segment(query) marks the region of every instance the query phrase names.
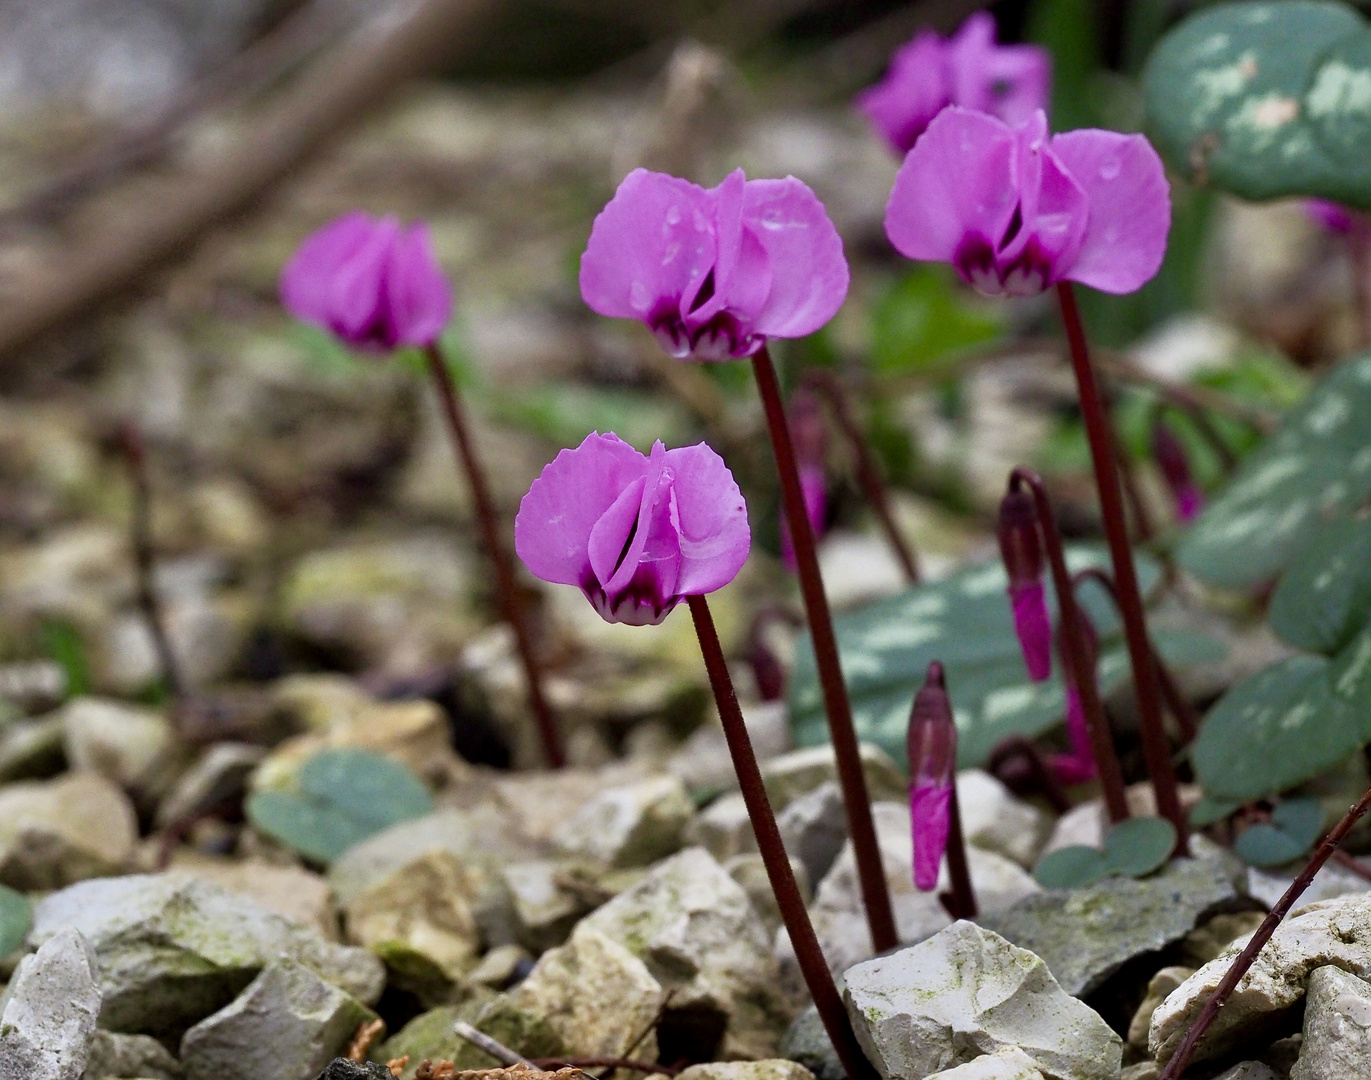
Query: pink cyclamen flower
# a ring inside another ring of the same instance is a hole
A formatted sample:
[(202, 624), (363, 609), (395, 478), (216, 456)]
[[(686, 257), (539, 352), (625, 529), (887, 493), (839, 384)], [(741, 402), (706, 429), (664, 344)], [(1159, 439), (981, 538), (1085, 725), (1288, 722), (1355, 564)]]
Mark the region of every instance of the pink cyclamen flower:
[(935, 660), (930, 666), (924, 685), (915, 696), (906, 739), (910, 774), (910, 802), (913, 849), (913, 877), (916, 888), (928, 892), (936, 887), (939, 870), (950, 836), (951, 802), (955, 780), (957, 732), (945, 685), (942, 665)]
[(658, 625), (684, 596), (710, 593), (733, 579), (746, 560), (750, 547), (750, 533), (743, 496), (722, 458), (705, 444), (669, 450), (659, 441), (646, 456), (613, 434), (591, 433), (575, 450), (563, 450), (544, 468), (523, 499), (515, 522), (515, 549), (530, 571), (545, 581), (579, 586), (605, 621), (641, 625)]
[(1132, 293), (1156, 274), (1163, 260), (1170, 223), (1169, 187), (1160, 158), (1145, 137), (1090, 129), (1049, 136), (1046, 119), (1040, 110), (1016, 128), (986, 114), (951, 106), (936, 117), (901, 165), (886, 209), (885, 228), (894, 248), (911, 259), (950, 262), (964, 281), (986, 295), (1032, 296), (1065, 279), (1111, 293)]
[(718, 361), (754, 355), (770, 337), (796, 338), (815, 332), (832, 318), (845, 299), (850, 276), (839, 236), (814, 193), (798, 179), (746, 181), (742, 170), (736, 170), (716, 187), (708, 190), (670, 175), (638, 169), (629, 174), (596, 219), (581, 262), (580, 285), (584, 301), (599, 314), (644, 322), (672, 357)]
[(1165, 423), (1156, 422), (1152, 431), (1153, 454), (1174, 500), (1178, 519), (1183, 523), (1189, 523), (1197, 517), (1203, 506), (1203, 495), (1192, 474), (1184, 447)]
[(945, 40), (932, 30), (924, 30), (896, 51), (883, 81), (859, 94), (856, 105), (901, 156), (908, 152), (935, 116), (950, 104), (992, 114), (1013, 125), (1026, 120), (1035, 110), (1047, 108), (1051, 76), (1051, 59), (1046, 50), (1032, 45), (1001, 46), (996, 43), (996, 27), (992, 15), (983, 11), (971, 15), (952, 38)]
[(1030, 678), (1039, 683), (1050, 677), (1052, 632), (1042, 579), (1044, 562), (1035, 506), (1032, 498), (1027, 492), (1011, 488), (1001, 502), (997, 527), (997, 537), (1006, 571), (1014, 625)]
[(418, 222), (406, 228), (395, 217), (376, 218), (354, 211), (330, 222), (305, 240), (282, 272), (279, 289), (282, 303), (295, 317), (326, 329), (350, 346), (376, 351), (390, 351), (400, 346), (427, 346), (435, 343), (450, 319), (452, 304), (451, 290), (434, 255), (427, 226)]
[(1311, 199), (1305, 202), (1305, 209), (1310, 218), (1326, 230), (1335, 234), (1344, 235), (1351, 232), (1356, 224), (1355, 212), (1343, 205), (1329, 200)]

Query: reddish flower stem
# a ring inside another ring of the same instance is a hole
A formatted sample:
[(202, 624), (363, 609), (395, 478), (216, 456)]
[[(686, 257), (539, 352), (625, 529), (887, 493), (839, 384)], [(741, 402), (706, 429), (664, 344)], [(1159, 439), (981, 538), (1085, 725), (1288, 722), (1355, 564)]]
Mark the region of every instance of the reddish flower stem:
[(940, 897), (945, 909), (953, 919), (975, 919), (978, 909), (970, 877), (959, 806), (959, 801), (954, 779), (950, 800), (950, 823), (948, 843), (946, 851), (951, 889)]
[[(1176, 720), (1182, 735), (1182, 746), (1192, 741), (1197, 731), (1198, 718), (1192, 705), (1180, 690), (1179, 685), (1155, 645), (1148, 640), (1161, 692), (1168, 710)], [(1072, 582), (1076, 586), (1087, 579), (1099, 583), (1118, 609), (1119, 605), (1117, 588), (1111, 575), (1100, 567), (1090, 567), (1075, 574)]]
[(1099, 695), (1095, 671), (1091, 670), (1088, 658), (1091, 652), (1087, 644), (1055, 514), (1041, 477), (1031, 469), (1019, 466), (1010, 474), (1009, 485), (1014, 490), (1025, 485), (1032, 493), (1058, 602), (1062, 648), (1070, 679), (1076, 688), (1086, 720), (1105, 805), (1111, 822), (1117, 823), (1129, 817), (1122, 770)]
[(753, 356), (754, 373), (765, 412), (781, 485), (782, 499), (793, 545), (798, 576), (808, 620), (825, 707), (867, 919), (874, 948), (878, 953), (896, 947), (898, 938), (872, 816), (870, 801), (850, 706), (842, 674), (834, 630), (819, 567), (812, 528), (805, 509), (796, 460), (775, 371), (766, 346)]
[(1182, 1042), (1165, 1066), (1159, 1080), (1176, 1080), (1185, 1069), (1198, 1043), (1241, 979), (1251, 967), (1260, 952), (1285, 916), (1308, 887), (1319, 870), (1334, 854), (1343, 839), (1353, 826), (1371, 807), (1371, 788), (1356, 802), (1326, 837), (1236, 958), (1188, 1030)]
[(436, 344), (426, 348), (428, 364), (459, 462), (468, 480), (480, 523), (484, 545), (495, 572), (497, 593), (504, 617), (513, 630), (517, 647), (525, 672), (530, 706), (535, 716), (545, 757), (553, 769), (564, 767), (565, 757), (556, 717), (544, 694), (541, 672), (522, 608), (510, 555), (502, 540), (500, 527), (483, 468), (464, 419), (459, 393)]
[(133, 423), (124, 423), (119, 432), (119, 445), (131, 479), (133, 496), (131, 526), (131, 541), (135, 564), (137, 602), (153, 642), (165, 688), (177, 706), (187, 697), (188, 688), (168, 635), (163, 611), (154, 581), (155, 555), (152, 537), (151, 489), (146, 464), (146, 452), (140, 431)]
[(1188, 823), (1182, 809), (1162, 719), (1160, 692), (1129, 540), (1111, 432), (1089, 356), (1086, 337), (1070, 282), (1060, 282), (1057, 288), (1090, 447), (1105, 530), (1108, 541), (1140, 715), (1143, 750), (1161, 816), (1171, 821), (1177, 832), (1176, 855), (1188, 855)]
[(838, 377), (829, 371), (817, 368), (808, 370), (804, 379), (805, 384), (817, 389), (827, 400), (834, 419), (854, 454), (858, 479), (868, 503), (878, 519), (909, 583), (917, 584), (921, 579), (916, 556), (905, 540), (893, 516), (881, 470), (870, 452), (863, 434), (853, 415), (846, 391)]
[(861, 1050), (832, 975), (826, 963), (785, 850), (737, 699), (705, 596), (691, 595), (687, 599), (741, 791), (768, 877), (803, 976), (833, 1046), (850, 1080), (875, 1080), (877, 1074)]

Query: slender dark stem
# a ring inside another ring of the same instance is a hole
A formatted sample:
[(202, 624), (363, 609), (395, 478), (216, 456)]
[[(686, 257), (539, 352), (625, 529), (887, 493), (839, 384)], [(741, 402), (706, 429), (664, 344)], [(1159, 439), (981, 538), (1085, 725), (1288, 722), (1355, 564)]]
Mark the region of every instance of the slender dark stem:
[(1026, 485), (1033, 495), (1039, 524), (1051, 570), (1061, 623), (1061, 641), (1069, 676), (1080, 698), (1087, 725), (1106, 809), (1112, 823), (1117, 823), (1129, 817), (1122, 770), (1099, 695), (1095, 672), (1088, 661), (1091, 651), (1087, 644), (1057, 521), (1042, 478), (1030, 468), (1018, 467), (1011, 473), (1009, 483), (1013, 490)]
[(835, 374), (823, 369), (812, 369), (805, 375), (805, 382), (820, 391), (825, 397), (835, 420), (854, 454), (858, 477), (866, 499), (879, 521), (909, 583), (917, 584), (921, 579), (916, 557), (898, 527), (891, 510), (884, 481), (879, 467), (870, 452), (863, 434), (852, 413), (845, 388)]
[(946, 851), (951, 887), (950, 891), (941, 897), (944, 907), (953, 919), (974, 919), (978, 911), (970, 876), (960, 814), (959, 801), (954, 780), (950, 800), (950, 823), (948, 844)]
[(131, 539), (136, 571), (136, 594), (138, 603), (156, 651), (164, 685), (175, 703), (179, 705), (187, 696), (188, 688), (168, 635), (163, 611), (154, 580), (155, 556), (152, 537), (151, 508), (151, 491), (146, 464), (146, 453), (141, 434), (135, 425), (126, 422), (121, 428), (119, 441), (132, 483), (133, 494)]
[(705, 596), (692, 595), (687, 598), (736, 774), (767, 874), (804, 978), (829, 1037), (850, 1080), (875, 1080), (876, 1072), (859, 1047), (851, 1023), (823, 954), (800, 892), (773, 813), (746, 726), (738, 704), (725, 659)]
[(783, 505), (788, 523), (823, 696), (858, 874), (873, 945), (877, 953), (896, 947), (898, 938), (876, 835), (858, 741), (840, 665), (837, 645), (816, 553), (813, 533), (805, 507), (792, 442), (773, 363), (765, 346), (753, 358), (754, 372), (766, 417), (781, 484)]
[(1143, 750), (1160, 814), (1172, 822), (1177, 834), (1176, 854), (1188, 854), (1188, 825), (1180, 801), (1163, 723), (1159, 688), (1123, 509), (1118, 471), (1113, 455), (1109, 421), (1105, 413), (1088, 352), (1088, 345), (1070, 282), (1060, 282), (1058, 292), (1092, 458), (1107, 540), (1109, 545), (1139, 709)]
[(1012, 734), (998, 740), (987, 759), (986, 770), (1005, 783), (1002, 772), (1005, 765), (1017, 759), (1026, 761), (1037, 788), (1059, 816), (1072, 809), (1072, 802), (1053, 773), (1040, 748), (1031, 740), (1022, 735)]
[(1282, 920), (1311, 883), (1319, 870), (1334, 854), (1338, 846), (1353, 826), (1371, 807), (1371, 788), (1367, 789), (1359, 801), (1352, 806), (1317, 848), (1304, 868), (1291, 884), (1237, 957), (1189, 1029), (1177, 1050), (1167, 1063), (1159, 1080), (1176, 1080), (1184, 1070), (1198, 1043), (1241, 979), (1249, 969)]
[(1340, 849), (1333, 852), (1332, 860), (1364, 880), (1371, 881), (1371, 866)]
[[(1192, 705), (1180, 690), (1178, 683), (1156, 647), (1149, 639), (1149, 644), (1162, 696), (1168, 710), (1176, 720), (1182, 735), (1182, 746), (1192, 741), (1197, 731), (1198, 717)], [(1073, 585), (1077, 586), (1085, 580), (1093, 580), (1100, 585), (1119, 609), (1119, 600), (1116, 586), (1111, 574), (1098, 567), (1091, 567), (1074, 574)]]
[(464, 419), (458, 392), (438, 347), (432, 344), (426, 351), (428, 364), (444, 413), (458, 459), (470, 486), (481, 527), (484, 545), (495, 571), (497, 592), (504, 617), (512, 628), (525, 672), (530, 706), (537, 722), (545, 757), (553, 769), (564, 767), (565, 758), (556, 717), (544, 694), (540, 668), (522, 609), (511, 559), (502, 539), (500, 527), (483, 468)]

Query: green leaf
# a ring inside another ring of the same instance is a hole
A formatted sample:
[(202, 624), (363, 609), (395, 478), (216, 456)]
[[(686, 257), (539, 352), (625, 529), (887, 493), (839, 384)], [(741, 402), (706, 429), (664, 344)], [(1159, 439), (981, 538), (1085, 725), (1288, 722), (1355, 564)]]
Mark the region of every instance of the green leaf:
[(1236, 684), (1211, 708), (1192, 747), (1191, 758), (1196, 776), (1206, 792), (1215, 797), (1246, 800), (1266, 797), (1308, 780), (1360, 748), (1367, 739), (1367, 715), (1356, 710), (1334, 692), (1330, 682), (1331, 662), (1319, 656), (1296, 656), (1280, 662)]
[(873, 372), (878, 375), (894, 375), (929, 371), (959, 351), (996, 339), (1002, 331), (1002, 320), (997, 314), (1000, 309), (975, 302), (960, 288), (947, 268), (930, 264), (916, 267), (894, 283), (876, 305), (873, 314), (871, 355)]
[(32, 925), (32, 910), (28, 897), (5, 886), (0, 886), (0, 960), (12, 953), (22, 945)]
[(1273, 811), (1273, 823), (1284, 832), (1308, 848), (1319, 838), (1323, 831), (1326, 815), (1322, 801), (1315, 797), (1305, 797), (1282, 801)]
[[(998, 562), (972, 568), (834, 618), (842, 665), (859, 735), (903, 761), (909, 708), (932, 660), (943, 662), (959, 733), (958, 764), (967, 767), (982, 763), (997, 741), (1010, 733), (1034, 737), (1061, 722), (1065, 702), (1059, 677), (1038, 685), (1028, 681), (1012, 621), (1003, 569)], [(789, 688), (790, 716), (798, 745), (822, 745), (829, 737), (812, 650), (807, 637), (801, 639)], [(1119, 686), (1129, 674), (1122, 650), (1112, 647), (1119, 634), (1119, 621), (1108, 600), (1094, 586), (1081, 590), (1081, 600), (1099, 629), (1103, 646), (1099, 672), (1105, 693)], [(1191, 655), (1213, 660), (1216, 650), (1212, 640), (1190, 633), (1156, 632), (1153, 638), (1168, 660)], [(1101, 549), (1072, 547), (1067, 556), (1072, 569), (1109, 564)], [(1160, 569), (1155, 560), (1139, 554), (1136, 566), (1144, 591), (1159, 581)]]
[(1196, 182), (1207, 183), (1249, 199), (1264, 200), (1297, 195), (1323, 197), (1356, 206), (1371, 207), (1371, 114), (1366, 89), (1371, 80), (1371, 28), (1351, 6), (1317, 0), (1277, 0), (1214, 5), (1185, 19), (1158, 44), (1143, 72), (1145, 108), (1158, 147), (1174, 169)]
[(1104, 859), (1109, 872), (1119, 876), (1140, 877), (1149, 874), (1165, 864), (1175, 846), (1176, 832), (1170, 821), (1159, 817), (1138, 817), (1128, 819), (1113, 826), (1105, 837)]
[(43, 651), (62, 668), (65, 675), (67, 697), (75, 697), (90, 693), (92, 683), (85, 645), (78, 630), (70, 623), (63, 620), (49, 619), (42, 624)]
[(1188, 819), (1191, 829), (1200, 829), (1224, 819), (1230, 816), (1243, 806), (1242, 800), (1223, 799), (1205, 795), (1189, 810)]
[(1082, 845), (1072, 845), (1054, 850), (1043, 857), (1034, 868), (1033, 877), (1044, 889), (1059, 889), (1080, 888), (1096, 883), (1109, 875), (1109, 868), (1104, 853), (1097, 849)]
[(1352, 518), (1332, 524), (1299, 554), (1281, 580), (1272, 600), (1269, 618), (1272, 629), (1283, 640), (1297, 649), (1331, 655), (1346, 647), (1371, 616), (1371, 518)]
[(1288, 863), (1306, 854), (1322, 832), (1325, 816), (1321, 800), (1312, 797), (1283, 801), (1276, 807), (1270, 823), (1257, 823), (1244, 830), (1235, 841), (1234, 850), (1250, 866), (1274, 866)]
[(349, 748), (324, 750), (307, 760), (298, 773), (295, 790), (269, 790), (252, 793), (246, 804), (247, 817), (254, 827), (311, 861), (327, 864), (358, 842), (394, 824), (427, 814), (433, 807), (432, 797), (424, 784), (405, 767), (379, 754)]
[(1284, 570), (1329, 524), (1371, 495), (1371, 355), (1363, 355), (1337, 366), (1285, 420), (1278, 432), (1245, 459), (1230, 485), (1213, 501), (1179, 544), (1176, 557), (1184, 568), (1208, 583), (1240, 589), (1265, 582)]

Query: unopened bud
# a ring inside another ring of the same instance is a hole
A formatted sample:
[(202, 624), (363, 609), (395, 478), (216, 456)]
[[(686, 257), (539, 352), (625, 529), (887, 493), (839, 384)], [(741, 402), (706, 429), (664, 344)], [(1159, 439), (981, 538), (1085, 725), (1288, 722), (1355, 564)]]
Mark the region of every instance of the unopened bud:
[(1183, 523), (1189, 523), (1198, 515), (1203, 503), (1203, 497), (1193, 477), (1185, 449), (1167, 425), (1159, 420), (1153, 424), (1152, 435), (1153, 455), (1161, 471), (1175, 503), (1177, 516)]
[(940, 864), (947, 846), (950, 828), (950, 804), (955, 781), (957, 738), (954, 716), (946, 690), (942, 665), (936, 661), (930, 664), (924, 686), (917, 693), (912, 707), (907, 739), (910, 773), (910, 806), (914, 858), (913, 873), (915, 886), (923, 892), (936, 888)]

